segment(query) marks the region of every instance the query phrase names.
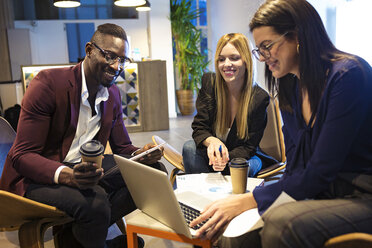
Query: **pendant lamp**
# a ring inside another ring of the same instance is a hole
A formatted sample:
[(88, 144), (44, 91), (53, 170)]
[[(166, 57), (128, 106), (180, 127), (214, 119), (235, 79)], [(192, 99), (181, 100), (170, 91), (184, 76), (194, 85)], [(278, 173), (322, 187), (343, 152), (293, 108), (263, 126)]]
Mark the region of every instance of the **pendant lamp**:
[(151, 9), (151, 5), (149, 1), (147, 0), (146, 1), (146, 3), (137, 7), (136, 8), (137, 11), (150, 11)]
[(54, 6), (63, 8), (67, 8), (76, 7), (80, 6), (80, 0), (54, 0)]
[(145, 4), (147, 2), (144, 0), (117, 0), (113, 3), (117, 6), (124, 7), (134, 7)]

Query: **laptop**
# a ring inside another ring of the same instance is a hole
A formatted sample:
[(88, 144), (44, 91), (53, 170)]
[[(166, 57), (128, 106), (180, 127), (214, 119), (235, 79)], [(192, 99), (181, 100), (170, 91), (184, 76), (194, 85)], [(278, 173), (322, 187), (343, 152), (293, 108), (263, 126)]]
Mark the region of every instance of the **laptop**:
[(194, 214), (189, 212), (201, 212), (205, 206), (213, 201), (199, 194), (190, 191), (182, 192), (176, 195), (173, 189), (166, 173), (164, 172), (114, 154), (114, 158), (117, 164), (134, 201), (139, 210), (174, 230), (176, 233), (185, 235), (187, 237), (192, 238), (196, 231), (203, 223), (200, 224), (196, 229), (190, 228), (188, 224), (190, 220), (195, 218)]

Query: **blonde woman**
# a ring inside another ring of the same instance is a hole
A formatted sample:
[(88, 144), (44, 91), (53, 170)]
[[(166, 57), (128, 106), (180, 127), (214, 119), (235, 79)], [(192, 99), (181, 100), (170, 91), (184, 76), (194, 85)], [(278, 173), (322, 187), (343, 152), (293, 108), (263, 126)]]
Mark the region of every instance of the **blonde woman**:
[(259, 144), (266, 126), (266, 109), (270, 99), (266, 92), (253, 82), (253, 72), (252, 59), (248, 41), (244, 35), (239, 33), (231, 33), (222, 36), (218, 42), (215, 57), (215, 63), (216, 73), (207, 73), (203, 75), (201, 88), (196, 102), (197, 113), (192, 124), (193, 132), (193, 140), (186, 142), (183, 148), (183, 156), (186, 173), (195, 173), (221, 171), (224, 175), (229, 173), (227, 163), (231, 158), (242, 157), (250, 160), (250, 175), (252, 176), (260, 170), (262, 165), (261, 159), (256, 156)]

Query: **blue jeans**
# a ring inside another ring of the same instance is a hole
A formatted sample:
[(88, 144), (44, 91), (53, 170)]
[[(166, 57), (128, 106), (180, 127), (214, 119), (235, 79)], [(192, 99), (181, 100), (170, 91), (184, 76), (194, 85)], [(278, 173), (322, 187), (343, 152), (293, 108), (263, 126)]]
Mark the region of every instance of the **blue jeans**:
[[(188, 140), (183, 146), (182, 154), (183, 156), (183, 162), (186, 174), (199, 173), (204, 173), (215, 172), (209, 164), (209, 159), (207, 155), (207, 147), (197, 148), (194, 141), (195, 140)], [(248, 176), (253, 177), (260, 171), (262, 167), (262, 163), (261, 159), (256, 156), (254, 156), (249, 159), (249, 172)], [(230, 174), (228, 166), (227, 165), (222, 173), (226, 175)]]

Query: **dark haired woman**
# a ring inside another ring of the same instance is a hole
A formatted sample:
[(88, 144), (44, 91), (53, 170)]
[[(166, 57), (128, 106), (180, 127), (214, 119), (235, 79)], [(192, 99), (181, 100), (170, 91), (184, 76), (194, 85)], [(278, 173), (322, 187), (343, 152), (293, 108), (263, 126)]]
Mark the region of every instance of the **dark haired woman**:
[[(249, 25), (257, 47), (253, 53), (259, 61), (266, 63), (266, 74), (269, 90), (278, 94), (284, 124), (283, 129), (285, 137), (287, 168), (281, 180), (274, 184), (256, 188), (251, 194), (235, 195), (212, 204), (192, 225), (213, 216), (198, 232), (198, 237), (217, 239), (231, 219), (248, 209), (257, 207), (262, 215), (282, 191), (295, 198), (297, 202), (281, 205), (262, 216), (265, 223), (260, 233), (262, 247), (322, 247), (329, 238), (347, 233), (356, 232), (372, 233), (372, 70), (370, 65), (361, 58), (339, 51), (331, 42), (316, 10), (306, 0), (268, 0), (258, 9)], [(240, 237), (241, 244), (247, 244), (252, 237), (253, 233)]]

